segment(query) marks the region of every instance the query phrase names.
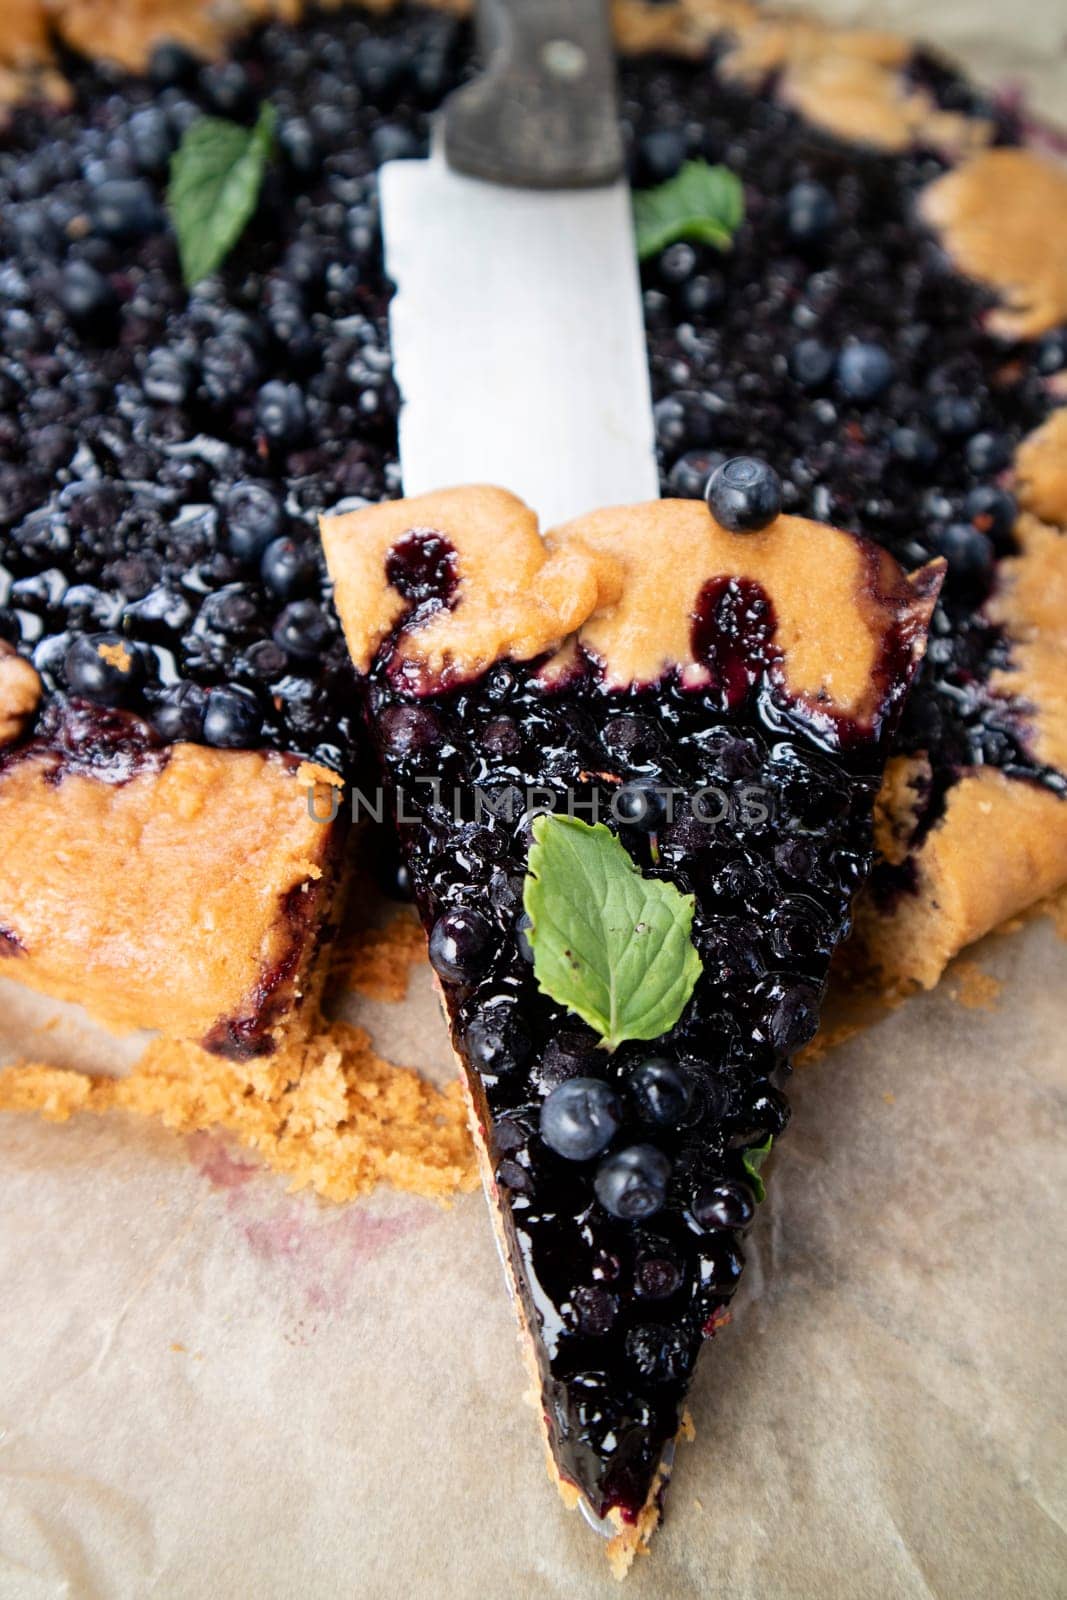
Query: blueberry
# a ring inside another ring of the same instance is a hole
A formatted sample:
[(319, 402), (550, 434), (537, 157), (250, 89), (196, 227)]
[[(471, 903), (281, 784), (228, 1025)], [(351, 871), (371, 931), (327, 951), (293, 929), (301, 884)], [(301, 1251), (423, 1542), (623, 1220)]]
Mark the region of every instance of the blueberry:
[(988, 535), (997, 549), (1004, 550), (1010, 547), (1018, 511), (1016, 500), (1010, 493), (992, 485), (982, 485), (971, 491), (965, 500), (964, 507), (965, 514), (980, 531)]
[(144, 677), (144, 662), (138, 650), (116, 633), (99, 633), (76, 639), (67, 650), (64, 662), (64, 674), (70, 694), (87, 698), (102, 704), (121, 704), (127, 702), (140, 686)]
[(227, 60), (204, 67), (199, 74), (200, 87), (213, 110), (226, 119), (240, 118), (250, 113), (255, 102), (249, 78), (245, 70), (238, 62)]
[(562, 1083), (549, 1094), (541, 1107), (540, 1130), (545, 1143), (559, 1155), (569, 1160), (584, 1161), (601, 1154), (612, 1140), (622, 1122), (622, 1106), (617, 1092), (603, 1080), (591, 1077), (573, 1077)]
[(632, 1328), (626, 1335), (626, 1352), (641, 1378), (651, 1383), (678, 1383), (686, 1379), (690, 1366), (690, 1338), (683, 1327), (670, 1327), (657, 1324), (646, 1324)]
[(329, 619), (313, 600), (295, 600), (285, 606), (274, 624), (273, 637), (280, 648), (301, 659), (311, 660), (320, 657), (332, 640), (333, 632)]
[(929, 541), (935, 553), (944, 556), (949, 563), (949, 579), (962, 584), (984, 584), (990, 580), (995, 563), (996, 555), (993, 543), (989, 536), (970, 523), (953, 522), (932, 531)]
[(786, 196), (785, 207), (786, 229), (796, 243), (809, 244), (825, 239), (837, 224), (838, 208), (832, 193), (823, 185), (812, 181), (802, 181), (793, 185)]
[(59, 284), (59, 298), (64, 311), (75, 325), (88, 325), (99, 319), (109, 319), (117, 308), (117, 297), (108, 279), (88, 262), (76, 260), (66, 263)]
[(978, 475), (989, 476), (1006, 468), (1011, 461), (1013, 453), (1013, 442), (1009, 435), (987, 431), (982, 431), (970, 436), (965, 447), (965, 457), (970, 470)]
[(653, 407), (653, 420), (658, 447), (665, 456), (671, 457), (685, 445), (694, 448), (707, 446), (711, 441), (711, 415), (706, 398), (695, 391), (680, 390), (657, 401)]
[(1067, 328), (1061, 328), (1044, 335), (1038, 343), (1035, 362), (1038, 372), (1045, 376), (1056, 374), (1067, 366)]
[(204, 712), (203, 737), (208, 745), (218, 748), (248, 748), (259, 740), (262, 729), (262, 717), (259, 704), (254, 694), (238, 687), (221, 687), (210, 690)]
[(981, 408), (976, 400), (968, 395), (943, 394), (936, 397), (930, 405), (930, 416), (938, 432), (947, 437), (963, 437), (973, 434), (979, 427), (981, 420)]
[(192, 384), (192, 375), (188, 361), (178, 352), (166, 347), (160, 347), (150, 352), (146, 360), (142, 378), (142, 387), (147, 398), (154, 403), (173, 406), (181, 405), (188, 397)]
[(628, 1087), (640, 1114), (644, 1119), (661, 1126), (669, 1126), (677, 1123), (687, 1113), (691, 1100), (692, 1090), (689, 1080), (676, 1064), (664, 1057), (649, 1057), (634, 1068), (628, 1076)]
[(499, 1001), (485, 1006), (474, 1015), (467, 1027), (465, 1035), (465, 1046), (468, 1057), (480, 1072), (498, 1074), (513, 1071), (529, 1057), (531, 1042), (518, 1017), (514, 1004), (509, 1001)]
[(303, 393), (297, 384), (273, 380), (259, 388), (255, 408), (257, 427), (273, 443), (293, 445), (302, 438), (306, 427), (306, 411)]
[(698, 1280), (700, 1296), (706, 1302), (721, 1302), (723, 1297), (728, 1297), (733, 1293), (742, 1274), (745, 1260), (731, 1233), (723, 1231), (704, 1241), (698, 1269)]
[(667, 479), (667, 487), (670, 494), (682, 498), (700, 499), (704, 496), (710, 475), (725, 459), (721, 452), (702, 450), (693, 450), (681, 455), (670, 470)]
[(640, 1257), (635, 1268), (635, 1291), (642, 1299), (665, 1299), (676, 1293), (683, 1280), (683, 1274), (676, 1262), (660, 1254)]
[(111, 178), (97, 184), (91, 194), (89, 209), (92, 228), (97, 234), (116, 242), (133, 241), (159, 230), (163, 225), (163, 215), (151, 185), (142, 178)]
[(245, 395), (255, 382), (259, 374), (259, 357), (249, 340), (234, 332), (222, 332), (205, 340), (201, 354), (201, 373), (204, 390), (211, 401), (220, 406), (229, 404)]
[(707, 502), (712, 514), (723, 527), (735, 532), (749, 532), (761, 530), (773, 522), (781, 512), (782, 490), (780, 477), (769, 464), (756, 458), (741, 456), (727, 461), (713, 473), (707, 487)]
[(667, 810), (667, 797), (661, 789), (649, 784), (631, 783), (622, 786), (612, 797), (611, 806), (612, 815), (620, 825), (651, 833), (656, 831), (662, 826)]
[(723, 305), (727, 295), (726, 283), (721, 273), (700, 273), (689, 278), (681, 287), (676, 298), (682, 314), (687, 318), (703, 318)]
[(827, 382), (835, 367), (836, 355), (834, 349), (815, 337), (801, 339), (790, 351), (788, 359), (789, 374), (802, 389), (817, 389)]
[(595, 1191), (600, 1204), (612, 1215), (625, 1220), (639, 1220), (654, 1214), (664, 1203), (671, 1174), (671, 1163), (663, 1153), (652, 1145), (640, 1144), (622, 1150), (605, 1158), (598, 1169), (594, 1182)]
[(419, 705), (398, 704), (387, 707), (379, 718), (379, 731), (385, 746), (395, 757), (434, 750), (443, 740), (443, 731), (440, 721), (430, 708)]
[(684, 128), (657, 128), (642, 136), (637, 146), (638, 172), (641, 181), (651, 184), (660, 183), (674, 176), (686, 158), (687, 152), (687, 142)]
[(438, 975), (449, 982), (465, 982), (477, 975), (485, 967), (491, 953), (492, 930), (486, 919), (478, 911), (455, 908), (443, 913), (434, 924), (429, 937), (429, 959)]
[(282, 533), (285, 517), (281, 506), (269, 488), (252, 482), (242, 482), (234, 485), (227, 496), (225, 504), (225, 516), (228, 532), (228, 545), (233, 554), (243, 561), (258, 562), (268, 544)]
[(711, 1230), (741, 1230), (747, 1228), (755, 1218), (756, 1206), (755, 1194), (745, 1182), (726, 1179), (700, 1187), (692, 1207), (692, 1216), (701, 1228)]
[(617, 1311), (617, 1299), (607, 1290), (597, 1286), (582, 1286), (574, 1291), (571, 1298), (572, 1310), (572, 1319), (581, 1333), (591, 1337), (601, 1337), (609, 1332), (614, 1323)]
[(174, 147), (173, 131), (165, 114), (158, 106), (148, 106), (134, 113), (127, 125), (127, 133), (135, 161), (142, 172), (149, 174), (162, 173), (166, 167)]
[(292, 117), (285, 120), (279, 128), (278, 139), (279, 147), (287, 163), (294, 173), (305, 179), (317, 173), (321, 165), (321, 156), (314, 132), (308, 121), (301, 117)]
[(309, 545), (298, 542), (290, 537), (282, 536), (272, 541), (263, 552), (260, 569), (264, 585), (280, 599), (287, 600), (306, 592), (315, 586), (318, 571), (314, 554)]
[(661, 280), (668, 286), (681, 285), (694, 273), (698, 261), (697, 252), (691, 244), (680, 241), (668, 246), (661, 252), (658, 263), (658, 270)]
[(182, 682), (168, 688), (154, 708), (153, 719), (158, 732), (169, 743), (185, 741), (198, 742), (202, 739), (207, 697), (207, 692), (199, 685), (189, 682)]
[(883, 346), (872, 342), (857, 341), (845, 345), (837, 360), (837, 381), (841, 390), (848, 398), (862, 402), (873, 401), (884, 393), (893, 379), (895, 368), (891, 355)]
[(808, 984), (790, 981), (771, 980), (770, 994), (771, 1005), (764, 1024), (764, 1031), (768, 1041), (775, 1051), (783, 1055), (790, 1055), (813, 1038), (818, 1028), (819, 1014), (819, 997), (817, 991)]
[(890, 437), (890, 447), (894, 456), (907, 464), (923, 468), (931, 466), (937, 459), (940, 452), (937, 441), (927, 429), (917, 426), (902, 426), (895, 429)]

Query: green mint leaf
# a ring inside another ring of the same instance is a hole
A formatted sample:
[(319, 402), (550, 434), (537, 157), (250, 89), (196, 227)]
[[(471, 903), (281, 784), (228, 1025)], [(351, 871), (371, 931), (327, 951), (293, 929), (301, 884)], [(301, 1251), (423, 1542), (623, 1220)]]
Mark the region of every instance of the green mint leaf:
[(177, 237), (184, 281), (189, 288), (216, 269), (239, 239), (256, 207), (266, 168), (273, 148), (277, 116), (273, 105), (264, 101), (253, 129), (224, 119), (200, 116), (186, 131), (172, 159), (166, 205)]
[(769, 1134), (763, 1144), (745, 1150), (742, 1157), (743, 1165), (750, 1178), (757, 1202), (763, 1203), (767, 1191), (761, 1175), (761, 1170), (772, 1148), (773, 1136)]
[(534, 955), (534, 972), (540, 989), (581, 1017), (601, 1034), (604, 1047), (612, 1051), (624, 1040), (655, 1039), (675, 1025), (692, 993), (703, 966), (691, 939), (694, 899), (664, 881), (645, 879), (617, 837), (603, 823), (592, 826), (573, 818), (543, 814), (534, 820), (523, 904), (532, 923), (527, 932)]
[(700, 160), (685, 162), (675, 176), (655, 188), (634, 192), (633, 203), (637, 252), (641, 261), (656, 254), (670, 244), (682, 240), (709, 244), (720, 250), (729, 250), (733, 236), (744, 217), (744, 197), (742, 183), (729, 169)]

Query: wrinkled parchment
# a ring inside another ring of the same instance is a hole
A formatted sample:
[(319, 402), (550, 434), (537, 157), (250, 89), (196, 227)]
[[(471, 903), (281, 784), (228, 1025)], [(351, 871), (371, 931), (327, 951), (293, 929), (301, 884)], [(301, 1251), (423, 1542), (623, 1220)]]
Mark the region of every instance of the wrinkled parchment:
[[(3, 1600), (265, 1600), (408, 1597), (588, 1600), (617, 1593), (595, 1536), (549, 1486), (506, 1296), (481, 1196), (462, 1197), (451, 1210), (386, 1191), (343, 1209), (291, 1194), (216, 1136), (182, 1138), (141, 1120), (80, 1118), (60, 1127), (10, 1115), (0, 1118), (0, 1594)], [(953, 981), (898, 1010), (797, 1077), (792, 1130), (776, 1153), (733, 1322), (705, 1353), (691, 1397), (698, 1441), (680, 1449), (664, 1527), (628, 1581), (629, 1596), (733, 1600), (1047, 1600), (1067, 1596), (1067, 1335), (1067, 1230), (1064, 1092), (1067, 1075), (1067, 948), (1042, 920), (982, 946), (975, 959), (1005, 985), (994, 1010), (970, 1009), (952, 997)], [(998, 76), (1030, 71), (1050, 111), (1067, 90), (1059, 0), (1025, 0), (1011, 8), (954, 0), (938, 7), (833, 4), (828, 11), (935, 31)], [(0, 981), (0, 1061), (18, 1056), (117, 1071), (137, 1055), (137, 1040), (118, 1042)], [(451, 1067), (425, 968), (404, 1006), (353, 1002), (383, 1053), (442, 1077)]]

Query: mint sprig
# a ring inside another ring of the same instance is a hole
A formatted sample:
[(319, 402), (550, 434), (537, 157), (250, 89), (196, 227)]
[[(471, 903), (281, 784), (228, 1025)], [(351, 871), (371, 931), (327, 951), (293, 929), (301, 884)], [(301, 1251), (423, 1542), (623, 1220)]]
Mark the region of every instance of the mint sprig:
[(184, 282), (190, 288), (217, 268), (237, 242), (255, 210), (274, 143), (277, 115), (270, 102), (264, 102), (252, 129), (222, 118), (200, 117), (188, 127), (171, 161), (171, 173), (166, 205), (177, 237)]
[(634, 192), (633, 200), (634, 220), (638, 257), (643, 260), (658, 253), (670, 244), (682, 240), (708, 244), (724, 251), (731, 247), (732, 239), (744, 216), (744, 195), (741, 181), (729, 169), (700, 160), (685, 162), (674, 177), (654, 188)]
[(691, 939), (694, 899), (664, 881), (645, 879), (617, 837), (603, 824), (590, 825), (573, 818), (543, 814), (535, 820), (524, 888), (524, 906), (532, 924), (526, 932), (533, 950), (535, 976), (540, 989), (581, 1017), (601, 1035), (603, 1047), (611, 1051), (626, 1039), (645, 1040), (659, 1037), (675, 1025), (692, 993), (703, 966)]
[(762, 1145), (751, 1147), (743, 1152), (742, 1163), (750, 1179), (757, 1202), (763, 1203), (766, 1193), (766, 1188), (761, 1175), (761, 1170), (771, 1150), (774, 1136), (769, 1134)]

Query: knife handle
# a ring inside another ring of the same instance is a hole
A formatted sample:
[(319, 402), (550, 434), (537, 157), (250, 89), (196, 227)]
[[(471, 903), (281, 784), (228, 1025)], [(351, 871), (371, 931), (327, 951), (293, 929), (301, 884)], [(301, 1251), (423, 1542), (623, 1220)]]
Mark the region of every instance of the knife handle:
[(623, 151), (616, 110), (615, 61), (605, 0), (477, 0), (476, 16), (479, 46), (487, 67), (478, 78), (450, 96), (444, 107), (444, 142), (446, 159), (455, 170), (492, 182), (536, 188), (573, 188), (609, 184), (623, 172)]

